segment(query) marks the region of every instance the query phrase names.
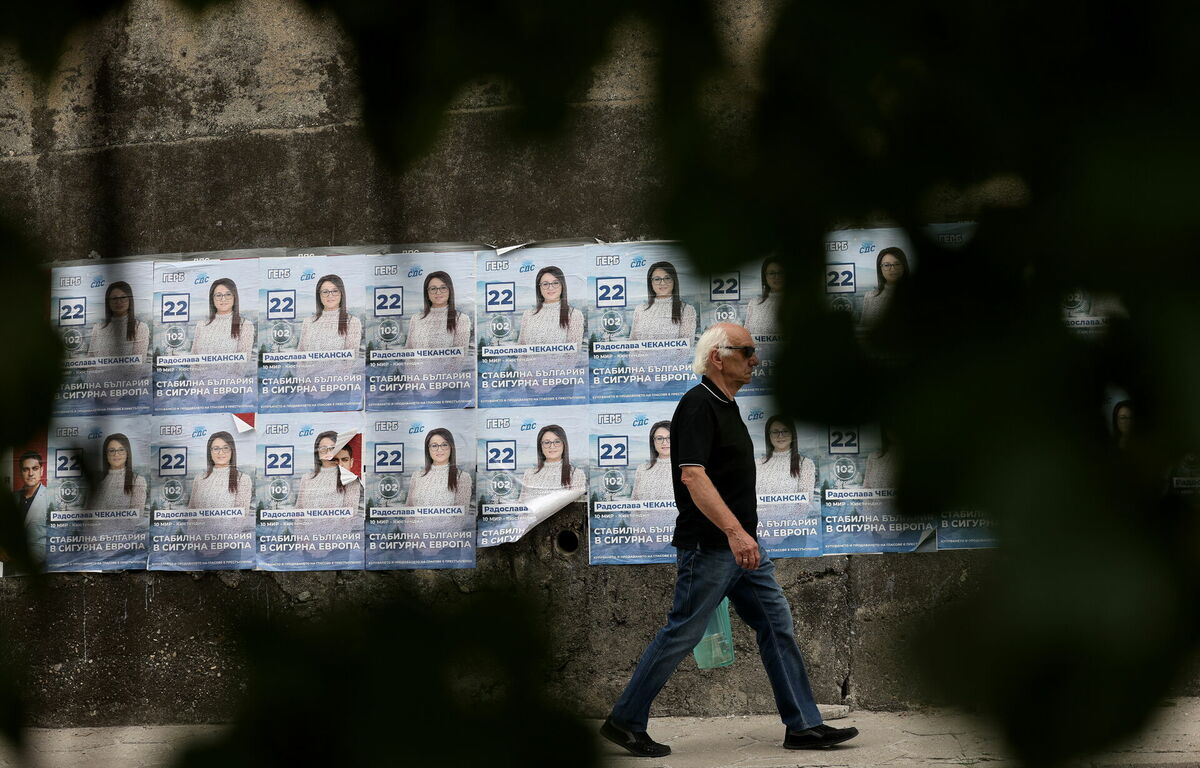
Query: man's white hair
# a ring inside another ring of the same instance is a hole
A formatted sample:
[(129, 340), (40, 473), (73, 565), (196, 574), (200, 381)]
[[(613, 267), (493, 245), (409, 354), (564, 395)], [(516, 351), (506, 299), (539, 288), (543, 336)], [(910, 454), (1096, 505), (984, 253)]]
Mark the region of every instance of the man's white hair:
[(696, 344), (692, 367), (695, 375), (705, 375), (708, 371), (710, 351), (717, 348), (722, 357), (732, 355), (732, 350), (721, 348), (729, 346), (731, 340), (724, 323), (712, 326), (702, 334)]

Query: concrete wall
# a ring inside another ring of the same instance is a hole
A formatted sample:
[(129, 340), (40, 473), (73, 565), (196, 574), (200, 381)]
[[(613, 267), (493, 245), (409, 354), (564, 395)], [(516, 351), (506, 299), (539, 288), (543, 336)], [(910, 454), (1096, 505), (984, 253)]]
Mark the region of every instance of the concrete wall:
[[(512, 142), (500, 130), (509, 101), (502, 83), (479, 82), (463, 90), (435, 151), (400, 178), (382, 170), (358, 129), (358, 102), (346, 47), (333, 24), (282, 2), (242, 0), (197, 18), (163, 0), (134, 0), (125, 11), (75, 40), (51, 83), (35, 83), (11, 51), (0, 50), (0, 211), (28, 224), (56, 259), (256, 247), (457, 240), (505, 243), (583, 235), (619, 240), (662, 236), (651, 213), (659, 183), (650, 124), (652, 46), (636, 23), (620, 29), (612, 53), (573, 110), (568, 134), (543, 146)], [(233, 635), (238, 617), (284, 613), (310, 617), (343, 601), (367, 600), (399, 583), (458, 595), (491, 580), (531, 591), (556, 633), (551, 683), (553, 695), (584, 715), (604, 714), (670, 603), (671, 567), (587, 567), (585, 547), (567, 553), (556, 543), (563, 530), (583, 539), (584, 513), (575, 507), (557, 515), (519, 543), (482, 552), (476, 572), (129, 574), (55, 576), (41, 595), (20, 579), (0, 581), (0, 623), (29, 657), (33, 719), (43, 725), (222, 721), (245, 678)], [(970, 599), (974, 572), (988, 561), (986, 553), (838, 557), (779, 562), (780, 579), (796, 607), (797, 630), (820, 701), (880, 708), (906, 707), (918, 697), (914, 670), (900, 657), (908, 619), (947, 601)], [(746, 628), (735, 621), (739, 662), (732, 668), (701, 673), (687, 661), (658, 701), (658, 714), (773, 712), (772, 697)], [(730, 94), (751, 86), (756, 47), (769, 23), (769, 2), (724, 2), (720, 29), (739, 67), (724, 85)]]

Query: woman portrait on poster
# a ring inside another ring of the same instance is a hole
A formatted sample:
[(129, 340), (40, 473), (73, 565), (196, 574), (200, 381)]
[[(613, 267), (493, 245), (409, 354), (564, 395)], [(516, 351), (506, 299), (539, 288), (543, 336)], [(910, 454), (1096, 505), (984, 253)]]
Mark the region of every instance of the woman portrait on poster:
[(892, 445), (892, 439), (889, 429), (885, 426), (881, 426), (881, 445), (880, 449), (869, 454), (867, 459), (862, 487), (867, 489), (888, 488), (894, 487), (895, 474), (898, 457)]
[(254, 349), (255, 333), (254, 325), (240, 314), (240, 301), (236, 283), (228, 278), (220, 278), (211, 284), (209, 292), (209, 312), (207, 320), (198, 323), (191, 348), (191, 354), (209, 354), (240, 353), (251, 355)]
[(91, 509), (115, 510), (134, 509), (141, 511), (146, 506), (147, 488), (146, 478), (134, 472), (132, 451), (128, 437), (122, 433), (111, 433), (102, 443), (102, 464), (105, 471), (92, 497)]
[(569, 305), (565, 275), (558, 266), (547, 266), (538, 271), (535, 280), (536, 307), (523, 311), (517, 344), (582, 343), (584, 334), (584, 319), (581, 311)]
[(809, 502), (816, 503), (817, 469), (813, 460), (800, 454), (798, 450), (795, 427), (791, 421), (778, 415), (774, 415), (768, 418), (764, 429), (766, 446), (766, 453), (757, 470), (756, 492), (760, 495), (805, 493), (809, 494)]
[(883, 248), (878, 254), (876, 262), (877, 272), (877, 287), (865, 295), (860, 322), (863, 327), (874, 327), (882, 317), (895, 294), (896, 287), (907, 278), (909, 270), (907, 258), (903, 250), (897, 247)]
[(329, 430), (320, 433), (314, 442), (314, 472), (302, 476), (297, 501), (297, 508), (304, 509), (348, 508), (357, 509), (362, 491), (361, 483), (356, 479), (349, 483), (344, 483), (341, 472), (343, 465), (337, 458), (342, 451), (352, 463), (352, 451), (347, 443), (340, 451), (335, 451), (338, 435), (336, 431)]
[(87, 355), (91, 357), (101, 357), (131, 355), (146, 355), (149, 345), (149, 329), (146, 323), (136, 320), (133, 293), (129, 283), (122, 281), (115, 281), (108, 286), (105, 293), (105, 320), (92, 326)]
[(424, 442), (425, 465), (423, 470), (415, 472), (410, 480), (405, 507), (460, 507), (468, 511), (472, 494), (472, 485), (470, 475), (457, 467), (455, 440), (450, 431), (443, 428), (435, 428), (428, 433)]
[(362, 325), (360, 320), (348, 312), (345, 287), (339, 275), (331, 274), (321, 277), (316, 283), (316, 313), (303, 321), (300, 340), (297, 348), (298, 352), (349, 350), (358, 350), (362, 337)]
[(238, 471), (236, 443), (228, 431), (219, 431), (210, 435), (206, 448), (207, 471), (193, 480), (188, 509), (225, 509), (240, 508), (246, 510), (250, 507), (253, 483), (248, 475)]
[(465, 313), (457, 311), (455, 304), (454, 286), (450, 275), (443, 271), (433, 271), (425, 278), (423, 286), (424, 310), (410, 320), (405, 349), (419, 349), (468, 347), (472, 336), (471, 320)]
[(1112, 437), (1114, 445), (1121, 450), (1127, 450), (1132, 440), (1135, 424), (1133, 404), (1131, 400), (1123, 400), (1115, 404), (1112, 413)]
[(651, 265), (647, 272), (647, 302), (635, 308), (629, 340), (647, 340), (680, 338), (693, 339), (696, 329), (696, 310), (689, 304), (682, 302), (679, 293), (679, 282), (676, 269), (670, 261), (660, 261)]
[(777, 335), (779, 309), (783, 299), (783, 291), (785, 283), (785, 275), (782, 263), (776, 256), (765, 258), (761, 268), (761, 296), (751, 301), (747, 307), (745, 327), (752, 337), (763, 335)]
[(552, 424), (544, 427), (539, 431), (536, 442), (538, 459), (537, 467), (524, 470), (521, 482), (522, 486), (519, 501), (524, 502), (556, 491), (569, 490), (583, 492), (585, 488), (586, 478), (582, 470), (571, 465), (569, 454), (569, 446), (565, 432), (559, 425)]
[(670, 420), (664, 420), (654, 423), (649, 432), (650, 452), (651, 460), (636, 469), (631, 500), (674, 499), (670, 454), (671, 450), (670, 439)]

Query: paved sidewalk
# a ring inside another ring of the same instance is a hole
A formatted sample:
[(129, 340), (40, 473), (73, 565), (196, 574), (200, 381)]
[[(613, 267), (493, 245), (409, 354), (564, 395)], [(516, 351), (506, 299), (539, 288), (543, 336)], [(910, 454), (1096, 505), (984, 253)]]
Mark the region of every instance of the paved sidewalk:
[[(776, 716), (712, 718), (654, 718), (649, 731), (657, 740), (671, 744), (674, 754), (662, 759), (635, 758), (601, 739), (602, 765), (606, 768), (746, 768), (896, 766), (900, 768), (934, 765), (1015, 768), (1016, 763), (1006, 757), (999, 739), (970, 718), (944, 711), (894, 713), (857, 711), (832, 721), (836, 726), (855, 725), (862, 735), (836, 748), (822, 751), (791, 751), (781, 748), (783, 729)], [(140, 726), (115, 728), (37, 729), (30, 731), (30, 761), (21, 765), (0, 748), (0, 768), (23, 765), (27, 768), (167, 768), (175, 752), (191, 739), (219, 735), (222, 726)], [(1165, 703), (1152, 726), (1137, 739), (1106, 754), (1078, 761), (1077, 766), (1112, 768), (1140, 768), (1200, 766), (1200, 698), (1184, 698)], [(836, 717), (844, 708), (822, 708), (827, 718)]]
[[(664, 759), (636, 758), (603, 740), (603, 765), (607, 768), (774, 768), (844, 766), (853, 768), (884, 765), (904, 768), (935, 765), (1016, 768), (1019, 764), (1007, 755), (998, 736), (976, 720), (948, 711), (906, 712), (851, 711), (845, 718), (833, 719), (825, 706), (822, 713), (835, 727), (856, 726), (861, 732), (857, 738), (828, 750), (787, 750), (782, 747), (784, 729), (775, 715), (721, 718), (652, 718), (649, 731), (655, 740), (669, 744), (674, 752)], [(1200, 766), (1200, 698), (1183, 698), (1164, 703), (1152, 725), (1138, 738), (1103, 755), (1075, 761), (1074, 767), (1137, 768)]]

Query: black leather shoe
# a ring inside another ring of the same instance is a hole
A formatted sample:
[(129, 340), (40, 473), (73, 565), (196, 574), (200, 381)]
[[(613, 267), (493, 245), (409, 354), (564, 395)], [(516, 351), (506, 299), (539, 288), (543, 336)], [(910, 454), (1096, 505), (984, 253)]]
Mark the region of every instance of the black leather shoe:
[(856, 737), (859, 733), (856, 727), (836, 728), (822, 724), (813, 728), (800, 731), (793, 731), (789, 729), (785, 732), (784, 747), (788, 749), (821, 749), (830, 747)]
[(671, 754), (671, 748), (667, 745), (656, 742), (650, 738), (646, 732), (633, 732), (615, 725), (609, 717), (601, 726), (600, 734), (605, 738), (636, 756), (649, 757), (661, 757)]

